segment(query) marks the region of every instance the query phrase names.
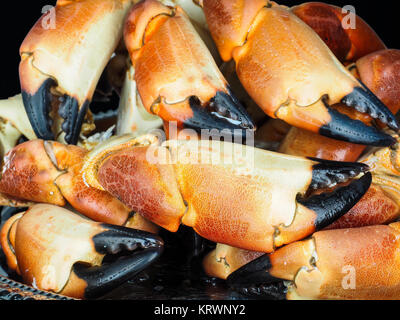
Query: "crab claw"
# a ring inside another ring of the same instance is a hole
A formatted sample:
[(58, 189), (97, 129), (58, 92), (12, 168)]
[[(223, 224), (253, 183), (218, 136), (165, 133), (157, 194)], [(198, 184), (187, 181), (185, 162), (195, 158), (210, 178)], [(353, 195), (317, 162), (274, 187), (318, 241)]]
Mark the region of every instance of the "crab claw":
[[(399, 298), (399, 292), (398, 288), (400, 281), (397, 254), (399, 246), (399, 222), (388, 225), (382, 225), (359, 228), (324, 231), (315, 233), (312, 238), (304, 241), (293, 243), (269, 255), (265, 255), (251, 262), (232, 274), (228, 279), (230, 285), (236, 288), (254, 287), (278, 281), (285, 280), (287, 295), (287, 299), (329, 299), (390, 300)], [(249, 292), (254, 290), (245, 290)]]
[(343, 13), (343, 9), (334, 5), (318, 2), (312, 2), (308, 3), (304, 3), (300, 5), (292, 7), (291, 11), (311, 27), (321, 38), (328, 46), (339, 60), (343, 62), (353, 62), (366, 55), (381, 50), (386, 49), (386, 47), (374, 30), (359, 16), (355, 16), (355, 28), (344, 28), (344, 23), (347, 13)]
[(233, 95), (226, 81), (217, 66), (206, 46), (194, 28), (185, 12), (179, 7), (174, 8), (165, 6), (158, 1), (146, 0), (133, 7), (129, 15), (125, 29), (125, 40), (135, 71), (135, 78), (138, 90), (144, 106), (148, 112), (158, 115), (166, 122), (176, 122), (179, 128), (186, 127), (198, 130), (203, 129), (213, 129), (234, 131), (235, 129), (246, 130), (254, 130), (255, 126), (240, 102)]
[(50, 14), (54, 15), (55, 27), (45, 25), (48, 14), (44, 15), (35, 25), (28, 34), (21, 46), (20, 51), (22, 61), (20, 65), (20, 77), (23, 99), (27, 113), (37, 137), (47, 140), (55, 140), (50, 113), (55, 111), (52, 104), (57, 104), (57, 96), (61, 102), (58, 108), (59, 116), (65, 120), (61, 128), (66, 134), (65, 139), (67, 143), (75, 144), (78, 140), (82, 124), (99, 79), (106, 65), (120, 40), (125, 16), (131, 6), (131, 1), (125, 0), (99, 1), (85, 0), (83, 1), (58, 1), (54, 11)]
[[(365, 164), (349, 163), (324, 162), (278, 154), (242, 145), (216, 141), (195, 141), (169, 140), (161, 146), (136, 146), (105, 151), (98, 161), (90, 161), (92, 169), (85, 168), (99, 185), (132, 209), (151, 221), (173, 232), (177, 231), (181, 223), (193, 228), (201, 236), (212, 241), (254, 251), (271, 252), (277, 247), (303, 238), (339, 218), (361, 198), (370, 185), (370, 174), (366, 175), (347, 186), (326, 197), (304, 199), (308, 191), (317, 188), (333, 187), (338, 183), (346, 182), (369, 169)], [(317, 205), (316, 201), (321, 201), (321, 206)]]
[(40, 204), (32, 207), (26, 212), (11, 218), (4, 226), (1, 232), (1, 245), (6, 255), (9, 266), (21, 275), (25, 283), (35, 286), (40, 289), (77, 298), (94, 298), (105, 293), (128, 280), (148, 266), (160, 256), (163, 246), (162, 240), (153, 234), (128, 228), (98, 223), (82, 218), (65, 209), (56, 206)]
[[(338, 216), (342, 216), (354, 207), (354, 206), (363, 196), (368, 190), (372, 182), (372, 177), (371, 173), (367, 173), (361, 178), (353, 182), (349, 185), (338, 189), (332, 194), (327, 194), (317, 195), (305, 200), (298, 200), (298, 202), (310, 210), (316, 213), (317, 217), (315, 221), (315, 231), (321, 230), (328, 226), (337, 220)], [(342, 174), (336, 174), (340, 176)]]
[[(237, 74), (245, 89), (257, 104), (272, 118), (278, 118), (294, 126), (337, 139), (358, 144), (377, 146), (388, 146), (396, 142), (388, 135), (336, 111), (332, 107), (341, 102), (382, 121), (395, 131), (400, 128), (395, 117), (382, 102), (378, 99), (340, 63), (317, 34), (308, 26), (287, 8), (266, 1), (220, 0), (216, 1), (204, 0), (203, 4), (205, 13), (210, 30), (224, 60), (235, 59)], [(225, 16), (232, 17), (227, 23)]]
[(61, 206), (65, 206), (67, 202), (78, 211), (93, 220), (116, 225), (126, 225), (150, 231), (154, 229), (150, 223), (145, 223), (139, 215), (132, 216), (131, 210), (107, 192), (89, 187), (80, 173), (87, 150), (73, 145), (65, 145), (57, 142), (38, 140), (33, 140), (21, 144), (13, 148), (4, 158), (2, 162), (2, 174), (0, 178), (0, 204), (8, 206), (20, 206), (27, 207), (32, 205), (28, 202), (46, 203)]

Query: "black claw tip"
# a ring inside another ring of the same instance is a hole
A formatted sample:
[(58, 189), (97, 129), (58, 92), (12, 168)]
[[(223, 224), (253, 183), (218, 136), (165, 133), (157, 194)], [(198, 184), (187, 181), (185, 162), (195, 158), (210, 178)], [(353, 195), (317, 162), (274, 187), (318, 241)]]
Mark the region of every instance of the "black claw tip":
[(49, 78), (43, 82), (43, 83), (34, 95), (32, 95), (22, 90), (22, 97), (26, 112), (37, 138), (45, 140), (54, 140), (54, 135), (52, 131), (52, 121), (49, 115), (51, 107), (52, 96), (50, 92), (51, 87), (55, 86), (57, 84), (53, 79)]
[(363, 87), (356, 87), (353, 92), (346, 96), (342, 99), (342, 103), (343, 103), (350, 107), (354, 107), (358, 112), (369, 114), (372, 118), (377, 119), (386, 124), (393, 130), (398, 131), (399, 129), (399, 124), (393, 113), (371, 92), (364, 84)]
[(138, 248), (144, 249), (151, 248), (162, 248), (164, 244), (161, 238), (153, 234), (147, 232), (114, 225), (102, 224), (108, 230), (93, 237), (95, 248), (100, 254), (116, 254), (125, 250), (132, 251)]
[(372, 182), (372, 176), (370, 172), (368, 172), (361, 178), (352, 182), (352, 183), (347, 186), (337, 189), (333, 193), (314, 196), (307, 199), (298, 199), (298, 202), (317, 214), (317, 218), (315, 222), (316, 231), (321, 230), (330, 225), (345, 214), (355, 206), (368, 190)]
[(73, 271), (78, 277), (86, 282), (87, 286), (85, 290), (85, 298), (92, 299), (100, 296), (115, 288), (129, 280), (152, 264), (161, 254), (162, 250), (161, 248), (152, 248), (130, 254), (132, 255), (122, 257), (113, 263), (105, 264), (99, 267), (89, 267), (79, 264), (74, 265)]
[(113, 256), (119, 254), (125, 254), (113, 262), (103, 262), (103, 265), (96, 267), (90, 267), (80, 264), (74, 265), (74, 273), (86, 282), (87, 286), (85, 290), (85, 298), (93, 298), (98, 297), (104, 294), (120, 285), (124, 282), (132, 278), (150, 265), (162, 254), (163, 248), (163, 242), (161, 238), (156, 235), (143, 231), (112, 225), (104, 224), (101, 226), (108, 230), (93, 237), (93, 241), (96, 251), (102, 254)]
[[(205, 129), (216, 129), (220, 131), (228, 131), (234, 133), (238, 130), (244, 131), (248, 130), (253, 131), (255, 130), (255, 126), (247, 112), (237, 99), (233, 95), (222, 92), (218, 92), (210, 101), (209, 105), (206, 107), (202, 106), (198, 98), (194, 96), (191, 97), (189, 101), (193, 113), (193, 117), (185, 121), (185, 126), (196, 130)], [(242, 133), (243, 137), (246, 134)]]
[(346, 182), (351, 179), (357, 176), (361, 173), (369, 171), (369, 166), (365, 164), (360, 163), (342, 162), (323, 160), (314, 158), (310, 158), (310, 159), (319, 163), (313, 166), (313, 171), (312, 182), (310, 188), (317, 190), (317, 189), (330, 188), (335, 186), (338, 184)]
[(274, 277), (269, 274), (269, 271), (272, 266), (268, 254), (266, 254), (252, 261), (234, 272), (228, 277), (227, 282), (230, 287), (236, 289), (250, 288), (254, 288), (260, 285), (264, 285), (276, 282), (282, 281), (283, 280)]
[(321, 127), (319, 131), (320, 134), (331, 138), (357, 144), (380, 147), (385, 147), (390, 146), (396, 143), (396, 140), (391, 136), (379, 130), (374, 127), (365, 125), (364, 123), (358, 120), (354, 120), (347, 116), (327, 106), (326, 106), (331, 117), (331, 121), (327, 124)]
[(78, 102), (75, 98), (65, 95), (61, 98), (61, 103), (59, 109), (59, 115), (64, 119), (64, 123), (62, 125), (62, 130), (66, 133), (65, 137), (65, 141), (69, 144), (77, 144), (81, 130), (82, 125), (88, 109), (89, 103), (87, 100), (80, 109)]

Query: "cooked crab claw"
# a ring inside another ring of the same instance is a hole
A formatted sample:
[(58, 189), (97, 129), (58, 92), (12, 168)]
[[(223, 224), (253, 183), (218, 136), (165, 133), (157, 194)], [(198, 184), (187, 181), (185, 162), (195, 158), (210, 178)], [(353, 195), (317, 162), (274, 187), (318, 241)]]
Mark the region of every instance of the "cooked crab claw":
[(102, 225), (108, 230), (93, 237), (93, 242), (97, 252), (107, 255), (116, 255), (124, 251), (131, 252), (141, 248), (140, 252), (134, 252), (127, 256), (123, 256), (111, 263), (103, 262), (102, 266), (94, 266), (90, 267), (80, 264), (74, 265), (73, 272), (78, 278), (83, 280), (87, 285), (85, 289), (85, 298), (94, 298), (102, 295), (132, 278), (152, 264), (161, 254), (163, 250), (163, 242), (157, 237), (149, 237), (149, 233), (137, 230), (109, 225)]
[(198, 141), (169, 140), (160, 146), (132, 145), (128, 147), (101, 148), (101, 152), (94, 151), (88, 155), (87, 165), (82, 168), (86, 173), (86, 181), (94, 187), (103, 188), (130, 208), (156, 224), (173, 232), (177, 231), (181, 223), (192, 228), (201, 236), (212, 241), (254, 251), (269, 252), (278, 247), (305, 237), (343, 215), (345, 211), (355, 205), (369, 187), (371, 176), (367, 174), (325, 197), (307, 198), (307, 193), (317, 187), (322, 188), (334, 187), (337, 183), (348, 182), (368, 170), (368, 166), (355, 163), (324, 162), (270, 152), (248, 146), (226, 142), (202, 140)]
[[(394, 300), (399, 298), (399, 285), (400, 281), (398, 264), (399, 222), (388, 225), (381, 225), (349, 229), (322, 231), (316, 233), (309, 239), (291, 244), (276, 251), (269, 255), (265, 255), (249, 263), (229, 276), (228, 281), (235, 288), (255, 287), (284, 279), (287, 290), (286, 298), (291, 299), (309, 299)], [(246, 290), (250, 293), (254, 290)]]
[[(281, 119), (294, 126), (337, 139), (358, 144), (378, 146), (389, 146), (395, 141), (388, 135), (336, 111), (331, 107), (342, 102), (348, 106), (368, 114), (372, 117), (381, 120), (394, 130), (398, 130), (399, 126), (395, 117), (382, 102), (381, 102), (341, 64), (317, 34), (308, 26), (287, 8), (265, 0), (250, 1), (238, 0), (203, 0), (203, 7), (210, 30), (222, 57), (226, 61), (233, 59), (236, 63), (236, 72), (246, 91), (269, 117)], [(224, 17), (230, 17), (229, 21)]]
[(81, 217), (65, 209), (51, 205), (40, 204), (32, 207), (25, 213), (18, 214), (9, 219), (1, 230), (1, 245), (6, 256), (9, 267), (21, 275), (25, 283), (35, 286), (40, 289), (77, 298), (94, 298), (105, 293), (133, 277), (156, 260), (162, 252), (163, 242), (158, 236), (142, 231), (94, 222)]
[[(343, 215), (353, 208), (355, 204), (359, 202), (362, 197), (368, 190), (372, 182), (372, 177), (371, 173), (367, 173), (361, 178), (353, 182), (349, 185), (338, 189), (332, 194), (325, 194), (313, 196), (308, 199), (299, 199), (298, 202), (310, 210), (317, 214), (317, 218), (315, 221), (315, 230), (317, 231), (325, 228), (337, 220), (339, 216)], [(343, 178), (342, 174), (338, 173), (335, 179), (339, 177), (344, 181), (348, 179)], [(327, 177), (330, 180), (329, 174)]]
[(55, 140), (52, 128), (53, 123), (50, 114), (58, 111), (59, 115), (65, 120), (61, 128), (66, 134), (65, 139), (67, 143), (77, 143), (83, 121), (97, 84), (104, 69), (121, 38), (124, 19), (131, 6), (131, 1), (125, 0), (95, 0), (86, 0), (82, 1), (58, 1), (55, 10), (56, 28), (43, 28), (43, 21), (47, 15), (43, 16), (30, 31), (20, 48), (21, 59), (20, 70), (20, 79), (24, 103), (27, 113), (37, 137), (47, 140)]
[(124, 32), (125, 42), (135, 69), (135, 78), (139, 94), (147, 111), (160, 117), (166, 122), (176, 122), (179, 128), (186, 127), (195, 129), (240, 130), (254, 130), (255, 126), (244, 108), (231, 92), (226, 80), (221, 73), (208, 49), (191, 23), (190, 19), (180, 7), (168, 7), (155, 0), (147, 0), (139, 3), (133, 7), (128, 17)]
[(230, 287), (239, 291), (246, 292), (251, 292), (255, 288), (273, 283), (282, 281), (282, 279), (276, 278), (271, 275), (268, 271), (272, 268), (272, 265), (268, 254), (265, 254), (260, 257), (248, 263), (234, 272), (229, 275), (227, 279), (227, 283)]
[[(318, 133), (327, 137), (352, 143), (373, 146), (392, 146), (396, 141), (392, 136), (372, 126), (368, 126), (361, 121), (352, 119), (348, 116), (330, 107), (326, 101), (323, 101), (326, 108), (330, 116), (330, 121), (320, 128)], [(367, 89), (356, 88), (353, 92), (342, 99), (343, 103), (348, 106), (353, 107), (358, 111), (365, 114), (369, 114), (372, 118), (380, 120), (396, 131), (398, 130), (398, 124), (392, 113)], [(381, 109), (377, 106), (383, 106)]]
[(196, 130), (207, 129), (216, 129), (220, 131), (226, 130), (235, 133), (235, 130), (253, 130), (255, 126), (247, 113), (244, 109), (240, 102), (236, 99), (228, 88), (228, 93), (220, 91), (211, 99), (209, 104), (205, 107), (198, 98), (194, 96), (189, 99), (189, 104), (194, 116), (184, 121), (184, 127), (191, 128)]

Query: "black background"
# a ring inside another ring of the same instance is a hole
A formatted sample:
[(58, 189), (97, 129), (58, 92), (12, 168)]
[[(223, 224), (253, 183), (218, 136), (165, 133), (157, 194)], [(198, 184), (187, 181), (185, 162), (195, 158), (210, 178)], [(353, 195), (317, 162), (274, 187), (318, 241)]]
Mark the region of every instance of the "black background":
[[(0, 100), (16, 94), (20, 92), (18, 76), (19, 54), (19, 47), (27, 33), (41, 15), (42, 7), (46, 5), (54, 5), (56, 1), (52, 0), (43, 1), (41, 0), (29, 1), (3, 1), (0, 10), (1, 50), (0, 71), (1, 69), (0, 86)], [(395, 0), (383, 0), (376, 2), (361, 0), (357, 1), (353, 0), (331, 0), (328, 2), (339, 6), (350, 5), (355, 6), (357, 13), (373, 27), (389, 48), (400, 48), (400, 39), (399, 35), (400, 25), (399, 13), (396, 4)], [(276, 2), (290, 6), (301, 3), (306, 1), (281, 0)]]

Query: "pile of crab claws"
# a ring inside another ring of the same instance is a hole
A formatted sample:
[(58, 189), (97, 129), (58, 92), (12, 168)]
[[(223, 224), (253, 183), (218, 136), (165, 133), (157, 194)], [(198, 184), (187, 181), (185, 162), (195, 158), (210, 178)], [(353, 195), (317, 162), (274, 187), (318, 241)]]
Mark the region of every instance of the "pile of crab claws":
[[(390, 136), (334, 110), (334, 106), (340, 103), (360, 111), (382, 121), (394, 130), (399, 130), (399, 124), (388, 108), (367, 88), (343, 67), (319, 36), (287, 7), (263, 1), (219, 0), (221, 1), (203, 1), (203, 7), (211, 33), (224, 61), (235, 60), (237, 75), (249, 95), (270, 117), (280, 119), (296, 127), (308, 130), (335, 139), (362, 145), (387, 146), (395, 143)], [(283, 46), (281, 39), (296, 39), (295, 43), (287, 42)], [(322, 26), (329, 23), (321, 18), (316, 17), (317, 23), (321, 22)], [(224, 16), (232, 17), (228, 21), (224, 21)], [(297, 77), (308, 81), (296, 81)], [(268, 51), (259, 49), (268, 46)], [(262, 91), (259, 87), (262, 82)]]
[[(85, 281), (86, 285), (85, 292), (85, 298), (90, 299), (98, 297), (121, 285), (132, 278), (155, 262), (161, 255), (163, 251), (163, 241), (158, 236), (152, 235), (147, 232), (111, 225), (103, 225), (108, 230), (92, 238), (97, 252), (108, 255), (117, 255), (124, 251), (133, 252), (126, 256), (122, 256), (112, 263), (104, 263), (100, 266), (95, 266), (89, 267), (79, 264), (75, 264), (73, 268), (74, 274), (79, 278)], [(142, 250), (134, 251), (140, 248)]]

